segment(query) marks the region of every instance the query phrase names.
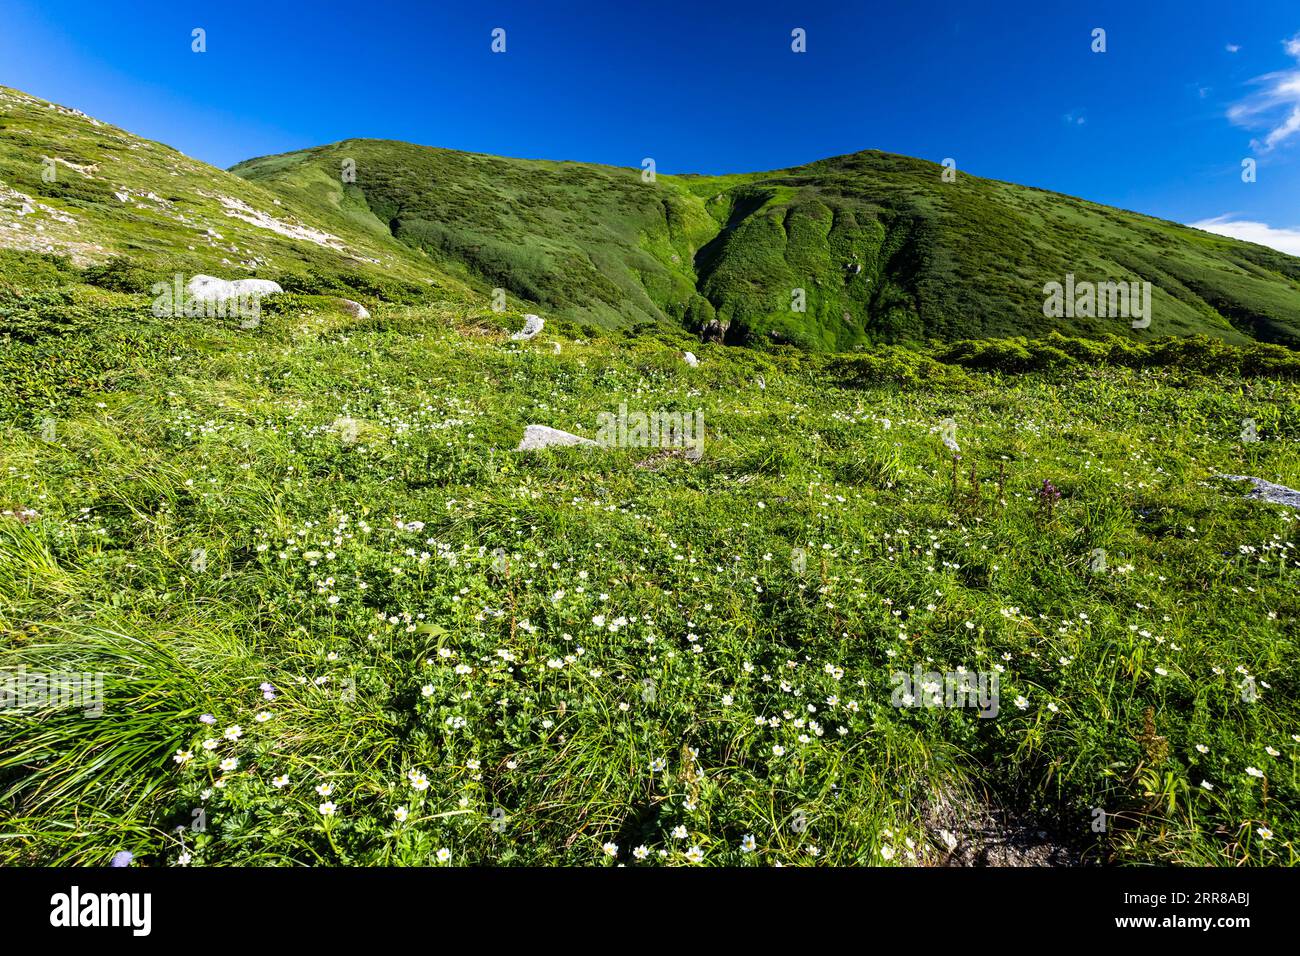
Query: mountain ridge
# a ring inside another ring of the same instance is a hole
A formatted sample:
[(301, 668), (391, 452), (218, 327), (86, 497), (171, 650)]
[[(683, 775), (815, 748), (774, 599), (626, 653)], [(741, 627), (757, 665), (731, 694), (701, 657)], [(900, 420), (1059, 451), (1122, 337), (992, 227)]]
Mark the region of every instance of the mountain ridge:
[[(730, 341), (775, 340), (821, 350), (847, 350), (869, 343), (977, 336), (1130, 333), (1127, 322), (1052, 323), (1043, 313), (1044, 287), (1071, 274), (1098, 282), (1142, 279), (1155, 287), (1157, 323), (1150, 335), (1208, 333), (1230, 341), (1259, 340), (1294, 345), (1300, 342), (1300, 259), (1140, 213), (1125, 211), (1043, 189), (957, 174), (954, 182), (943, 182), (944, 166), (873, 149), (764, 173), (656, 175), (647, 182), (641, 170), (570, 161), (518, 160), (385, 140), (354, 139), (245, 161), (231, 171), (284, 193), (294, 193), (302, 167), (312, 167), (317, 177), (350, 161), (357, 181), (329, 188), (383, 214), (394, 237), (429, 254), (436, 262), (577, 320), (607, 325), (675, 323), (700, 332), (716, 320)], [(547, 267), (495, 247), (503, 236), (540, 257)], [(525, 208), (520, 216), (483, 214), (509, 200)], [(562, 184), (586, 176), (577, 203)], [(466, 191), (479, 196), (479, 209), (465, 206)], [(802, 289), (802, 314), (794, 308), (795, 289)], [(555, 216), (572, 232), (550, 228)]]
[[(767, 172), (669, 175), (571, 160), (518, 159), (361, 137), (243, 161), (226, 172), (71, 109), (0, 86), (0, 247), (68, 254), (76, 261), (130, 260), (143, 278), (199, 273), (272, 278), (290, 291), (346, 294), (375, 303), (436, 296), (478, 307), (535, 311), (584, 331), (679, 329), (735, 344), (787, 344), (814, 351), (850, 351), (876, 344), (1062, 334), (1095, 337), (1115, 334), (1141, 341), (1165, 335), (1207, 334), (1235, 344), (1253, 340), (1300, 347), (1300, 257), (1035, 187), (966, 175), (925, 160), (870, 149)], [(1150, 327), (1136, 327), (1123, 315), (1046, 316), (1044, 289), (1073, 275), (1083, 282), (1137, 281), (1153, 288)]]

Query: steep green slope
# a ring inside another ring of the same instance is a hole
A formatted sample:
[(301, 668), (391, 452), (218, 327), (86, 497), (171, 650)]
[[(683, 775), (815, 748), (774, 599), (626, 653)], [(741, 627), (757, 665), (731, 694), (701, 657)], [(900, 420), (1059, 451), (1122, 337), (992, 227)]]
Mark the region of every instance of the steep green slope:
[[(1263, 341), (1300, 346), (1300, 258), (1048, 192), (958, 174), (953, 183), (932, 163), (870, 151), (780, 171), (728, 176), (658, 176), (647, 183), (638, 169), (484, 156), (390, 141), (357, 140), (241, 163), (232, 175), (58, 105), (0, 86), (0, 249), (63, 253), (82, 266), (124, 257), (110, 286), (137, 291), (176, 273), (271, 277), (290, 291), (342, 293), (361, 299), (410, 301), (427, 295), (486, 306), (497, 287), (521, 305), (580, 326), (634, 328), (655, 325), (724, 334), (729, 343), (788, 343), (815, 350), (847, 351), (867, 344), (1007, 336), (1122, 334), (1135, 339), (1204, 333), (1232, 342)], [(1044, 285), (1072, 274), (1081, 282), (1146, 281), (1153, 286), (1153, 312), (1149, 328), (1133, 329), (1127, 317), (1043, 316)]]
[(253, 183), (190, 158), (165, 145), (142, 139), (79, 112), (0, 86), (0, 249), (65, 254), (80, 266), (125, 256), (131, 265), (119, 271), (127, 285), (144, 286), (175, 274), (207, 273), (230, 279), (254, 275), (280, 281), (284, 288), (301, 291), (348, 291), (379, 296), (438, 286), (451, 293), (457, 286), (408, 246), (394, 241), (387, 231), (369, 229), (347, 217), (320, 217)]
[[(936, 164), (877, 152), (858, 153), (777, 172), (727, 176), (661, 176), (647, 183), (639, 170), (565, 162), (508, 159), (386, 141), (353, 140), (243, 163), (232, 171), (326, 215), (348, 215), (380, 236), (384, 230), (485, 287), (500, 287), (559, 315), (609, 326), (653, 320), (700, 328), (716, 315), (731, 341), (778, 341), (815, 349), (845, 350), (867, 343), (988, 336), (1122, 333), (1139, 338), (1200, 332), (1237, 342), (1249, 339), (1300, 345), (1300, 259), (1171, 223), (1035, 189), (959, 174), (949, 183)], [(1135, 330), (1126, 316), (1045, 318), (1043, 286), (1073, 274), (1079, 282), (1135, 281), (1152, 283), (1152, 324)], [(355, 170), (355, 182), (342, 182), (345, 163)]]
[[(232, 170), (325, 215), (345, 215), (428, 253), (444, 267), (460, 271), (487, 291), (497, 287), (575, 321), (615, 327), (650, 322), (701, 320), (692, 308), (705, 305), (697, 295), (692, 256), (719, 231), (699, 197), (661, 177), (657, 183), (642, 183), (639, 171), (577, 163), (520, 160), (425, 147), (393, 141), (352, 140), (299, 153), (250, 160)], [(356, 182), (345, 182), (345, 169), (354, 169)]]

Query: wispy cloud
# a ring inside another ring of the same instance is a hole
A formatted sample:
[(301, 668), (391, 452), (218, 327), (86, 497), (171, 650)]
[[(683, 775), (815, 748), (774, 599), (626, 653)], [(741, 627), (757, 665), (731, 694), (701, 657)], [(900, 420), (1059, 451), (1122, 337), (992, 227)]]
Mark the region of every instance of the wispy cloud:
[(1261, 152), (1270, 151), (1300, 132), (1300, 33), (1283, 43), (1285, 53), (1297, 61), (1297, 67), (1263, 75), (1251, 82), (1261, 89), (1229, 108), (1227, 115), (1230, 121), (1244, 128), (1265, 131), (1264, 136), (1252, 140), (1252, 147)]
[(1230, 215), (1226, 215), (1191, 223), (1192, 227), (1216, 234), (1269, 247), (1294, 256), (1300, 256), (1300, 228), (1276, 228), (1262, 222), (1234, 219)]
[(1234, 54), (1240, 51), (1241, 48), (1240, 45), (1234, 44), (1227, 44), (1225, 48), (1227, 52)]

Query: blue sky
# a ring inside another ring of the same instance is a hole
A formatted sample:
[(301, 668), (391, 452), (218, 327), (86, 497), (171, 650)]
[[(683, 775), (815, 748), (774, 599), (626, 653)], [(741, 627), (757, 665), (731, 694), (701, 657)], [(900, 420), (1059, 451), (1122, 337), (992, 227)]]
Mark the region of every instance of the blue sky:
[[(6, 0), (0, 43), (0, 82), (70, 106), (224, 168), (242, 159), (363, 135), (499, 154), (637, 166), (649, 155), (662, 173), (770, 170), (869, 147), (936, 160), (953, 157), (962, 171), (1033, 185), (1188, 223), (1213, 221), (1218, 230), (1300, 252), (1300, 5), (1294, 0), (1190, 0), (938, 2), (817, 2), (501, 3), (446, 0), (294, 3)], [(807, 53), (791, 52), (791, 30), (806, 30)], [(1241, 161), (1257, 160), (1257, 182), (1242, 183)], [(491, 53), (492, 29), (506, 30), (506, 53)], [(192, 53), (192, 29), (206, 30), (207, 53)], [(1106, 53), (1091, 52), (1093, 29), (1106, 30)]]

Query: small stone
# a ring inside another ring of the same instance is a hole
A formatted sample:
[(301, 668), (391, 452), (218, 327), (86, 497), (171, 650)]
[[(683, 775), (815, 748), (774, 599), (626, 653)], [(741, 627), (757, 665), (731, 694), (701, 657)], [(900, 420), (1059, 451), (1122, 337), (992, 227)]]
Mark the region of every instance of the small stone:
[(514, 333), (511, 337), (512, 340), (521, 341), (527, 341), (532, 339), (541, 332), (544, 326), (544, 320), (537, 315), (529, 314), (524, 314), (525, 326), (518, 332)]
[(581, 436), (546, 426), (538, 425), (528, 425), (516, 451), (527, 451), (556, 446), (565, 447), (569, 446), (596, 445), (595, 441)]

